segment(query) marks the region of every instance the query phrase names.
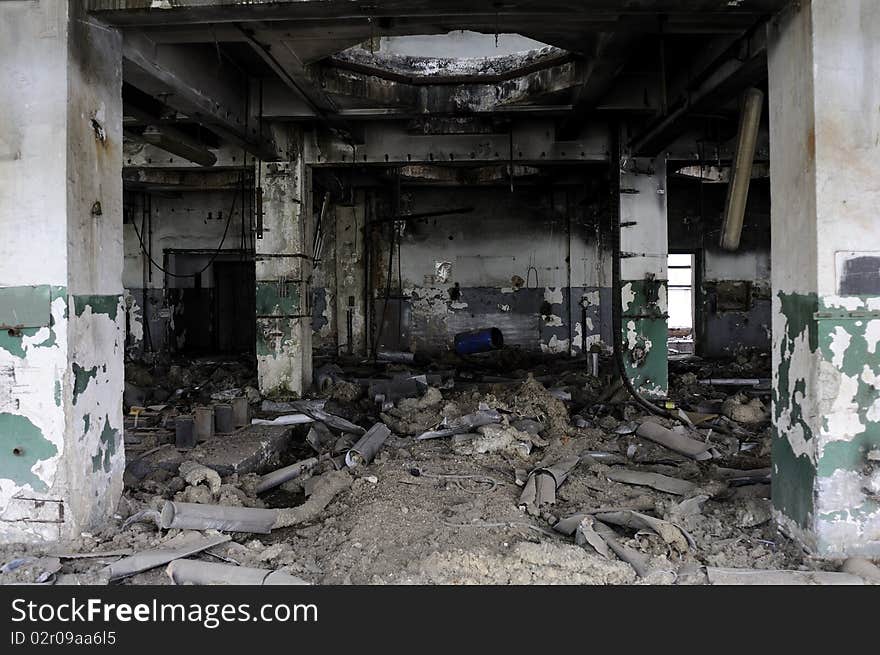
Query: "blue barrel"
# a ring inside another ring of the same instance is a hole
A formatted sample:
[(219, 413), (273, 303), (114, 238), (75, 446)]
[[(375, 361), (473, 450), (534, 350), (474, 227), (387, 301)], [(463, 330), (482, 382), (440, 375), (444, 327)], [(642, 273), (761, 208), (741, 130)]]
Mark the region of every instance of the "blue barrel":
[(503, 337), (502, 332), (497, 328), (493, 327), (459, 333), (455, 336), (454, 340), (456, 353), (460, 355), (465, 355), (489, 351), (495, 349), (499, 349), (503, 347)]

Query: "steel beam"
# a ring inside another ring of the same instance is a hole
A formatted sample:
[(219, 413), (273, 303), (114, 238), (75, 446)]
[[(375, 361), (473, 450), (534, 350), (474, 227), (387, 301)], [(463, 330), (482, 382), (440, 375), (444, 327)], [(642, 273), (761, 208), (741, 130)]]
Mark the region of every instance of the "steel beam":
[(697, 77), (698, 85), (686, 90), (685, 94), (668, 113), (643, 132), (637, 135), (630, 143), (632, 154), (639, 156), (655, 156), (687, 130), (689, 121), (693, 115), (715, 110), (750, 86), (758, 84), (767, 77), (766, 30), (758, 28), (754, 30), (729, 48), (722, 57)]
[(163, 99), (164, 103), (210, 129), (219, 135), (264, 160), (276, 160), (278, 156), (274, 142), (261, 136), (258, 125), (248, 113), (247, 94), (242, 92), (246, 82), (233, 71), (218, 69), (218, 65), (200, 51), (182, 46), (156, 44), (141, 33), (126, 33), (123, 48), (124, 80), (146, 93)]

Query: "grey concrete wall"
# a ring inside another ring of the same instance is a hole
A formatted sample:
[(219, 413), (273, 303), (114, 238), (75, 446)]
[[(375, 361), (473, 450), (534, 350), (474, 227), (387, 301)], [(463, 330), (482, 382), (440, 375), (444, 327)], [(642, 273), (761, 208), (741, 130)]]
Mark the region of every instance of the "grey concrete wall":
[[(508, 344), (551, 353), (578, 353), (583, 346), (611, 337), (599, 306), (609, 284), (608, 258), (596, 241), (596, 217), (590, 213), (596, 198), (588, 198), (581, 188), (524, 186), (513, 191), (502, 187), (448, 188), (406, 187), (401, 197), (401, 213), (416, 213), (459, 207), (474, 207), (474, 212), (408, 222), (401, 235), (400, 262), (402, 294), (398, 288), (398, 262), (393, 263), (392, 290), (380, 344), (393, 349), (437, 351), (450, 348), (456, 332), (495, 326), (501, 329)], [(388, 223), (371, 233), (375, 322), (381, 321), (388, 261)]]
[(10, 448), (0, 459), (0, 541), (56, 540), (99, 529), (114, 510), (121, 493), (124, 458), (122, 432), (123, 351), (124, 333), (122, 271), (122, 102), (121, 34), (89, 21), (79, 3), (45, 0), (25, 3), (0, 3), (0, 138), (0, 325), (0, 440)]
[[(152, 276), (148, 275), (147, 260), (137, 234), (148, 248), (152, 243), (152, 259), (161, 267), (167, 266), (170, 272), (182, 275), (200, 270), (208, 264), (214, 251), (223, 241), (219, 261), (240, 258), (239, 251), (250, 243), (248, 210), (243, 218), (240, 192), (219, 189), (211, 191), (185, 192), (173, 194), (152, 194), (149, 203), (152, 225), (151, 230), (142, 223), (141, 198), (132, 195), (134, 225), (129, 223), (123, 225), (124, 249), (124, 264), (122, 279), (126, 290), (127, 348), (129, 355), (139, 357), (147, 348), (160, 353), (168, 348), (167, 336), (173, 332), (174, 293), (167, 293), (167, 289), (193, 289), (194, 278), (168, 276), (156, 266), (152, 266)], [(208, 295), (214, 283), (213, 264), (201, 273), (201, 285)], [(167, 249), (202, 251), (202, 254), (175, 255), (166, 259), (164, 254)], [(230, 210), (232, 214), (225, 240), (223, 236)], [(242, 220), (245, 225), (246, 242), (242, 244)]]
[[(681, 250), (697, 252), (696, 326), (698, 354), (708, 357), (730, 356), (739, 347), (754, 348), (768, 353), (770, 349), (771, 306), (770, 299), (770, 206), (769, 183), (766, 179), (752, 180), (740, 248), (735, 254), (722, 250), (718, 245), (727, 189), (725, 183), (702, 183), (670, 174), (668, 183), (669, 245), (671, 251)], [(739, 288), (748, 289), (747, 310), (726, 310), (725, 293)]]

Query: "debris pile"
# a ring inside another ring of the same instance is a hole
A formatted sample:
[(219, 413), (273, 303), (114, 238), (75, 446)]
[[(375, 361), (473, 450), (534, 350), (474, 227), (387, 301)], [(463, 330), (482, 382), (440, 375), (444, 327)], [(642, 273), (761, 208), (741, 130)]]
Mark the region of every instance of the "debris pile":
[[(812, 561), (775, 529), (770, 506), (769, 400), (763, 359), (741, 358), (729, 370), (691, 358), (673, 363), (667, 416), (648, 415), (611, 378), (589, 375), (585, 361), (548, 357), (537, 362), (508, 349), (482, 353), (483, 358), (422, 363), (398, 356), (371, 361), (339, 361), (316, 367), (315, 393), (307, 398), (259, 398), (252, 370), (240, 363), (210, 360), (129, 369), (126, 489), (112, 526), (70, 544), (0, 550), (0, 583), (46, 584), (610, 583), (715, 584), (877, 582), (877, 567), (865, 560), (848, 562), (842, 571), (832, 564)], [(192, 429), (192, 444), (180, 444), (180, 426)]]

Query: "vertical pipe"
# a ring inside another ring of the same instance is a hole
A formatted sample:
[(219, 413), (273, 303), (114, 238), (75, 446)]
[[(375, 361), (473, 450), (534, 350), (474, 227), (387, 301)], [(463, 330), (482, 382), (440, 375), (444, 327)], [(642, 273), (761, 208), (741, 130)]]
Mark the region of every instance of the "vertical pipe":
[(741, 237), (758, 134), (761, 119), (764, 95), (760, 89), (750, 88), (744, 94), (737, 141), (737, 148), (729, 185), (724, 220), (721, 233), (720, 245), (724, 250), (733, 251), (738, 249)]
[[(570, 191), (567, 187), (564, 192), (565, 202), (566, 230), (567, 251), (566, 260), (567, 308), (568, 346), (568, 354), (570, 358), (573, 354), (573, 343), (574, 333), (572, 323), (573, 318), (572, 307), (572, 297), (571, 256), (571, 238), (572, 234), (571, 227), (571, 204)], [(585, 328), (582, 324), (582, 333)]]

